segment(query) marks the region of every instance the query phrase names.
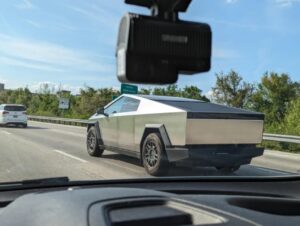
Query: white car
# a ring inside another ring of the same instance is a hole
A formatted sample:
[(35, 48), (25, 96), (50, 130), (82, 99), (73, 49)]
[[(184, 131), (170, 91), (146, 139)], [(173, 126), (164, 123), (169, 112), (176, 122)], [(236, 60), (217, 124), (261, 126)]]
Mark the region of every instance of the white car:
[(25, 128), (27, 127), (27, 123), (28, 117), (27, 118), (26, 108), (24, 105), (10, 104), (3, 104), (1, 105), (0, 106), (0, 125), (20, 125), (24, 127)]

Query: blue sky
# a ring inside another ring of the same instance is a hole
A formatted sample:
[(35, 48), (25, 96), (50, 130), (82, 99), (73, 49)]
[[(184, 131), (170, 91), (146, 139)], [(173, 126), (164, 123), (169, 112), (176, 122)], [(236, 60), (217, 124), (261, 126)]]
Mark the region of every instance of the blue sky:
[[(120, 85), (116, 78), (115, 65), (115, 46), (119, 21), (126, 11), (148, 14), (148, 10), (137, 7), (125, 5), (122, 0), (53, 0), (49, 1), (27, 0), (0, 0), (0, 82), (5, 83), (7, 88), (28, 87), (33, 90), (37, 90), (41, 84), (46, 82), (56, 87), (60, 85), (64, 88), (76, 92), (85, 85), (96, 87), (113, 87), (118, 88)], [(187, 85), (196, 85), (206, 93), (210, 91), (215, 82), (215, 73), (234, 69), (240, 73), (247, 82), (258, 82), (263, 73), (267, 71), (284, 72), (289, 74), (293, 80), (300, 81), (300, 0), (193, 0), (188, 12), (179, 16), (183, 19), (210, 23), (213, 31), (213, 50), (212, 67), (210, 72), (192, 76), (181, 76), (177, 82), (180, 87)]]

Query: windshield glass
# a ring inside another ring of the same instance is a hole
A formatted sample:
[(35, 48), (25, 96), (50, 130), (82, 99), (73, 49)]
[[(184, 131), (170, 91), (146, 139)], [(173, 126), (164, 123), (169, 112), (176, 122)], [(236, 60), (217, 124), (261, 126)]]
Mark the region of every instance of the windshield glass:
[[(143, 54), (128, 58), (137, 43), (165, 62), (166, 55), (155, 55), (155, 52), (174, 44), (182, 47), (191, 40), (187, 34), (162, 34), (162, 45), (150, 44), (154, 36), (149, 35), (146, 39), (131, 39), (127, 47), (118, 52), (118, 32), (125, 32), (125, 27), (119, 29), (120, 21), (126, 12), (150, 16), (150, 9), (125, 4), (123, 0), (100, 1), (56, 0), (47, 1), (23, 0), (1, 1), (0, 14), (0, 131), (0, 182), (67, 176), (72, 180), (98, 180), (174, 176), (275, 176), (298, 175), (300, 171), (300, 70), (299, 66), (300, 48), (300, 1), (265, 0), (261, 1), (221, 0), (193, 0), (186, 11), (178, 13), (180, 20), (209, 24), (212, 32), (212, 48), (211, 67), (208, 72), (189, 75), (180, 75), (176, 83), (164, 85), (151, 85), (118, 81), (117, 74), (128, 70), (122, 63), (127, 59), (133, 67), (132, 71), (143, 68), (144, 64), (139, 62)], [(120, 35), (119, 42), (136, 36), (132, 35)], [(174, 49), (167, 54), (178, 54), (182, 52)], [(145, 67), (145, 74), (150, 70), (157, 71), (155, 66), (149, 69)], [(189, 51), (182, 51), (183, 56), (188, 56)], [(146, 75), (139, 73), (136, 77), (141, 78)]]
[(4, 110), (9, 111), (24, 111), (27, 109), (23, 106), (9, 105), (7, 106), (6, 107), (5, 105)]

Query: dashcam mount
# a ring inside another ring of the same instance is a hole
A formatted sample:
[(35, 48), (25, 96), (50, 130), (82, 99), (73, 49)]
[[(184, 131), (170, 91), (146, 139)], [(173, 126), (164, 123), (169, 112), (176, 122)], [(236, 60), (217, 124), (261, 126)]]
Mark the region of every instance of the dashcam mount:
[(157, 17), (164, 20), (175, 21), (176, 21), (180, 18), (178, 18), (178, 13), (181, 12), (186, 12), (192, 0), (125, 0), (125, 3), (128, 4), (144, 7), (148, 8), (151, 10), (151, 14), (153, 17)]

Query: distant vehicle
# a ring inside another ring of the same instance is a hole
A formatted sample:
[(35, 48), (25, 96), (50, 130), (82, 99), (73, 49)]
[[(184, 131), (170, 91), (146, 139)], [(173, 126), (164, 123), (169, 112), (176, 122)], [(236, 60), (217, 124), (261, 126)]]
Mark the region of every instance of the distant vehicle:
[(147, 172), (152, 175), (162, 175), (166, 173), (168, 168), (175, 165), (169, 163), (181, 161), (188, 161), (197, 166), (212, 166), (225, 172), (234, 172), (243, 164), (249, 164), (252, 158), (263, 154), (263, 148), (256, 147), (262, 140), (264, 116), (263, 114), (206, 102), (185, 98), (147, 95), (133, 95), (123, 94), (103, 108), (98, 110), (90, 119), (87, 136), (87, 151), (92, 156), (101, 156), (104, 150), (107, 150), (139, 158), (143, 164)]
[(24, 105), (10, 104), (1, 104), (0, 107), (0, 125), (16, 125), (16, 126), (20, 125), (24, 127), (25, 129), (27, 126), (27, 122), (28, 116), (27, 118), (26, 108)]

